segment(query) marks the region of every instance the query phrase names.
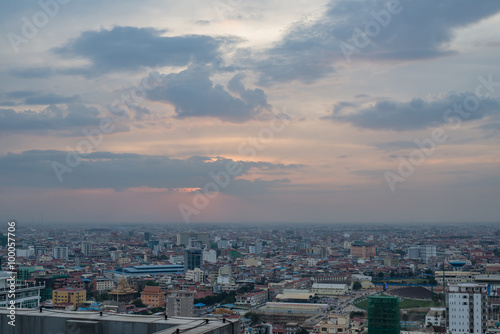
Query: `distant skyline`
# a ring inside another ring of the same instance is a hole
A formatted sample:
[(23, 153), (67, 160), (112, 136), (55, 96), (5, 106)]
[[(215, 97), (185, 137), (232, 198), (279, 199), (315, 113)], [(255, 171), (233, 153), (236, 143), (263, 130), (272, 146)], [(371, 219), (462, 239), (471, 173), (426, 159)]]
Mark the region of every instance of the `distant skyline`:
[(171, 1), (105, 1), (32, 0), (0, 4), (0, 219), (29, 223), (43, 216), (46, 223), (242, 223), (411, 223), (500, 222), (500, 4), (497, 0), (387, 1), (317, 0), (263, 1), (259, 0)]

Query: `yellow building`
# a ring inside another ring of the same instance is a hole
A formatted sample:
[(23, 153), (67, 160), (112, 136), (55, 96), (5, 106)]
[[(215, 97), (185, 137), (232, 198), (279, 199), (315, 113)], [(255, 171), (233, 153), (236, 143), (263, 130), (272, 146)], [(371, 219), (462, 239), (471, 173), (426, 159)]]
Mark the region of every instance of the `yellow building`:
[(62, 288), (54, 290), (52, 294), (53, 304), (66, 303), (70, 303), (77, 307), (81, 304), (86, 301), (86, 290), (82, 289), (79, 289), (71, 287), (65, 287), (67, 288)]

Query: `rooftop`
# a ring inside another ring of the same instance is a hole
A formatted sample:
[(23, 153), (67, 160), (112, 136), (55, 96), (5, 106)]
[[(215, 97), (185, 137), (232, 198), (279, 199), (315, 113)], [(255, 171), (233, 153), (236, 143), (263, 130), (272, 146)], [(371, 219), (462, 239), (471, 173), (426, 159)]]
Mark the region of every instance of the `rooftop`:
[[(237, 334), (239, 325), (237, 320), (228, 320), (210, 319), (207, 324), (206, 319), (194, 318), (168, 317), (167, 321), (163, 316), (150, 316), (138, 315), (105, 313), (101, 316), (99, 312), (52, 311), (44, 309), (41, 314), (38, 309), (16, 309), (16, 327), (23, 328), (24, 333), (32, 333), (43, 334), (56, 333), (60, 332), (64, 333), (71, 329), (75, 332), (93, 330), (93, 328), (101, 328), (100, 334), (122, 333), (120, 334), (141, 334), (145, 333), (158, 334), (174, 334), (178, 328), (182, 334), (210, 334), (216, 332), (222, 334)], [(8, 310), (0, 307), (0, 333), (12, 333), (12, 326), (6, 322), (10, 320), (4, 315), (10, 314)]]

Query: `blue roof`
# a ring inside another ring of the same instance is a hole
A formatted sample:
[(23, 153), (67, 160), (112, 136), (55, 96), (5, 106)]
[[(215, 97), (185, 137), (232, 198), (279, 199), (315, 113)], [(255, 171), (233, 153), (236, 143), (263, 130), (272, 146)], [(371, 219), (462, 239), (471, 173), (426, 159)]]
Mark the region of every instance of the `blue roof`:
[(220, 307), (225, 308), (233, 308), (237, 306), (233, 304), (223, 304), (225, 305), (221, 305)]
[(203, 303), (198, 303), (193, 306), (195, 307), (202, 307), (207, 306)]

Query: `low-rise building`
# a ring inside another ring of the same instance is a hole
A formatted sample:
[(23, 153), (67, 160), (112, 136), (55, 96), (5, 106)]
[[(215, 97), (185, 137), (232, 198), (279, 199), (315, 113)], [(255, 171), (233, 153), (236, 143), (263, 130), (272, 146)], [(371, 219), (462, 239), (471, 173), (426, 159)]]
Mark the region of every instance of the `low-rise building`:
[(425, 321), (425, 325), (428, 326), (441, 326), (441, 327), (445, 325), (445, 308), (431, 308), (427, 314), (426, 313)]
[(312, 286), (311, 292), (312, 294), (316, 294), (320, 296), (329, 295), (343, 295), (347, 293), (348, 291), (348, 285), (346, 284), (334, 284), (318, 283), (314, 283)]
[(77, 307), (81, 304), (86, 301), (86, 290), (69, 287), (63, 288), (54, 290), (52, 294), (53, 304), (66, 303), (70, 303)]
[(189, 270), (187, 271), (185, 276), (186, 280), (189, 280), (195, 282), (203, 282), (204, 280), (204, 272), (202, 269), (198, 268), (194, 268), (193, 270)]
[(257, 292), (249, 293), (243, 295), (237, 296), (236, 299), (236, 305), (240, 306), (255, 307), (260, 306), (266, 303), (268, 295), (267, 291), (261, 291)]
[(93, 291), (95, 291), (99, 293), (110, 291), (115, 288), (116, 284), (114, 280), (106, 278), (97, 278), (92, 281), (92, 285)]
[(145, 305), (153, 307), (165, 307), (166, 305), (166, 301), (165, 294), (161, 289), (159, 286), (146, 286), (144, 290), (141, 294), (141, 300)]
[(330, 314), (327, 321), (322, 321), (314, 326), (314, 332), (317, 333), (322, 334), (341, 333), (345, 333), (350, 334), (350, 320), (348, 315), (340, 315)]

